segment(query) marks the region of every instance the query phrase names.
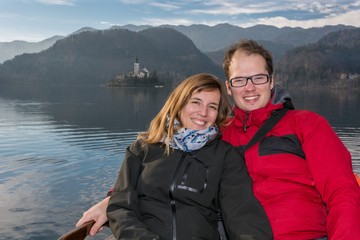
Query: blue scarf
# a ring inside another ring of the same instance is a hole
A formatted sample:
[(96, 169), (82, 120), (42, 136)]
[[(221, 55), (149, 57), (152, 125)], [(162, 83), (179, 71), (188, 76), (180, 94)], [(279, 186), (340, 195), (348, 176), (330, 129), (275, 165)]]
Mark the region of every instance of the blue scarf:
[[(186, 152), (190, 152), (202, 148), (208, 141), (212, 139), (217, 135), (219, 131), (217, 127), (218, 126), (209, 126), (211, 127), (201, 130), (195, 130), (187, 128), (182, 128), (177, 131), (174, 135), (172, 140), (170, 142), (168, 141), (166, 133), (165, 134), (165, 138), (170, 147)], [(175, 119), (174, 124), (174, 126), (179, 125), (179, 121)]]

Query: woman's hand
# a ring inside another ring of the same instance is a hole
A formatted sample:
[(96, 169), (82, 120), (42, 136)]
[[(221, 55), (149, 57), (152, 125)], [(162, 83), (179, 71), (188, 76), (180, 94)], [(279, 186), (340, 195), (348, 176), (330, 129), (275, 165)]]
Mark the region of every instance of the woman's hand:
[(104, 199), (83, 213), (83, 215), (81, 219), (76, 223), (76, 227), (80, 226), (86, 222), (93, 220), (95, 221), (95, 223), (91, 229), (89, 234), (92, 236), (96, 235), (96, 233), (102, 231), (103, 229), (102, 225), (103, 226), (108, 220), (107, 216), (106, 211), (110, 197), (110, 196)]

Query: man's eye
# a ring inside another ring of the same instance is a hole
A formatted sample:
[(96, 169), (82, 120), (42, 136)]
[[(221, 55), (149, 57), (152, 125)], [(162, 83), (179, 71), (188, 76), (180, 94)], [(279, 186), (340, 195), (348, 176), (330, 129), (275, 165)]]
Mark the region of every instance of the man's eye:
[(263, 76), (256, 76), (252, 78), (255, 80), (263, 80), (266, 78)]
[(234, 79), (233, 81), (237, 83), (242, 83), (247, 80), (245, 79)]

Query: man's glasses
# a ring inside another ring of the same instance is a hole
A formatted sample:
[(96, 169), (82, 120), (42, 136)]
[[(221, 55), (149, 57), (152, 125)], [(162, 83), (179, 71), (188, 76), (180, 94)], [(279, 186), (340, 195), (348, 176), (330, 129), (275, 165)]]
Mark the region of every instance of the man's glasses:
[(271, 78), (271, 74), (270, 76), (266, 74), (256, 74), (258, 75), (240, 77), (236, 77), (229, 80), (231, 88), (232, 87), (242, 87), (247, 85), (249, 79), (255, 85), (261, 85), (267, 83)]

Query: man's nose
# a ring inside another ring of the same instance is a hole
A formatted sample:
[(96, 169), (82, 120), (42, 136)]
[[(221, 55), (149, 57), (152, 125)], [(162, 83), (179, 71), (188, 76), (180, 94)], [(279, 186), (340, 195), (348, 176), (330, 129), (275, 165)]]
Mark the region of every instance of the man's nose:
[(247, 91), (251, 91), (255, 89), (256, 88), (254, 84), (253, 83), (251, 78), (250, 77), (247, 81), (247, 83), (245, 87), (245, 88)]

